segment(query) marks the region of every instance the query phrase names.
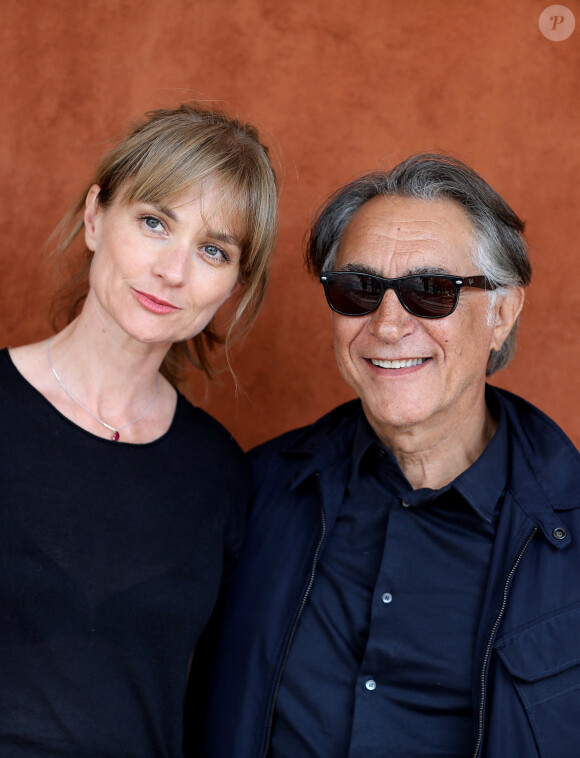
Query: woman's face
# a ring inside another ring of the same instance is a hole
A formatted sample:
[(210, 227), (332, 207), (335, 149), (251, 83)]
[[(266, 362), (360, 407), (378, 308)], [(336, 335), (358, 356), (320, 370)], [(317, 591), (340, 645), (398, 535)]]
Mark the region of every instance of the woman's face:
[(87, 196), (85, 215), (85, 240), (88, 248), (94, 252), (90, 276), (90, 289), (85, 308), (93, 308), (135, 340), (146, 343), (169, 344), (191, 338), (203, 330), (221, 305), (231, 294), (238, 280), (241, 251), (239, 241), (220, 211), (217, 192), (192, 193), (169, 203), (154, 204), (138, 202), (122, 203), (117, 199), (106, 209), (98, 204), (99, 187), (94, 184)]

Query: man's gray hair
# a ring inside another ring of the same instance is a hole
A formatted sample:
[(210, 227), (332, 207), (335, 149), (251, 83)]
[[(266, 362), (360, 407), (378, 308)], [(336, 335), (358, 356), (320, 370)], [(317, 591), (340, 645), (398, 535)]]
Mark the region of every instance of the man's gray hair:
[[(309, 270), (316, 275), (332, 268), (343, 231), (358, 209), (369, 200), (379, 195), (407, 197), (424, 201), (443, 199), (451, 200), (462, 206), (473, 224), (474, 232), (473, 260), (479, 271), (500, 288), (489, 295), (493, 298), (504, 289), (517, 286), (527, 286), (531, 279), (531, 267), (524, 232), (524, 223), (496, 191), (467, 165), (452, 157), (438, 154), (418, 154), (410, 157), (388, 172), (375, 172), (360, 177), (334, 193), (319, 211), (312, 225), (306, 252), (306, 261)], [(499, 351), (491, 351), (487, 369), (488, 376), (508, 365), (515, 353), (517, 321)]]

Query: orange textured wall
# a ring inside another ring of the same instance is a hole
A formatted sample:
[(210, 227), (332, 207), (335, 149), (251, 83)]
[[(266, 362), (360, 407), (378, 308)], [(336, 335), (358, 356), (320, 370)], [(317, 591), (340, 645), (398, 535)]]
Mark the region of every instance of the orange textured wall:
[(236, 354), (236, 368), (244, 390), (237, 399), (227, 376), (214, 386), (206, 406), (248, 447), (285, 430), (308, 422), (352, 395), (337, 374), (331, 349), (329, 316), (320, 287), (309, 279), (302, 266), (303, 235), (313, 212), (330, 191), (364, 171), (390, 167), (411, 153), (433, 148), (452, 152), (474, 166), (527, 221), (535, 273), (522, 321), (517, 359), (495, 381), (545, 409), (580, 446), (579, 380), (580, 364), (580, 181), (580, 0), (567, 1), (579, 27), (566, 41), (550, 41), (541, 34), (537, 22), (547, 0), (478, 0), (356, 0), (204, 0), (1, 0), (0, 49), (2, 90), (0, 212), (0, 344), (14, 345), (48, 336), (47, 307), (53, 283), (41, 245), (78, 193), (107, 144), (144, 111), (193, 98), (211, 101), (257, 124), (274, 153), (281, 173), (281, 235), (266, 306), (256, 327)]

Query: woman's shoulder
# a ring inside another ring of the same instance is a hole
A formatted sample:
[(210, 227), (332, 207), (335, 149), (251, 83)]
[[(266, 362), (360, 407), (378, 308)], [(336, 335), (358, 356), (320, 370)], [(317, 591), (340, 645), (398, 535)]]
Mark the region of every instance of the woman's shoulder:
[(33, 382), (29, 377), (33, 377), (39, 374), (38, 370), (33, 368), (35, 362), (34, 355), (34, 350), (29, 350), (35, 346), (33, 344), (20, 347), (5, 347), (0, 350), (0, 388), (4, 391), (14, 392), (19, 389), (23, 391)]
[(50, 376), (47, 370), (46, 341), (21, 346), (5, 348), (0, 351), (0, 372), (3, 379), (10, 377), (24, 381), (46, 396), (50, 395)]
[(18, 374), (10, 357), (9, 349), (6, 347), (0, 349), (0, 391), (4, 391), (9, 388), (10, 384), (14, 381)]
[(179, 392), (172, 446), (173, 450), (179, 449), (179, 455), (190, 461), (189, 472), (200, 471), (205, 475), (197, 480), (198, 487), (204, 486), (202, 479), (215, 491), (227, 492), (230, 505), (230, 519), (238, 525), (236, 530), (244, 519), (251, 491), (249, 460), (231, 434), (220, 422), (204, 410), (194, 405)]
[(218, 445), (237, 455), (243, 455), (242, 450), (232, 435), (223, 424), (202, 408), (194, 404), (178, 391), (178, 399), (175, 419), (178, 431), (189, 436), (193, 434), (207, 445)]

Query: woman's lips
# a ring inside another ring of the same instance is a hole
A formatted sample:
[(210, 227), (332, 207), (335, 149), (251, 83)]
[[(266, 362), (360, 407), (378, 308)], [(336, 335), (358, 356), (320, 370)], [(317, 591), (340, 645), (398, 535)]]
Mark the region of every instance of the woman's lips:
[(150, 294), (133, 289), (133, 293), (140, 304), (148, 310), (157, 314), (164, 314), (174, 312), (180, 309), (176, 306), (168, 302), (158, 298)]

